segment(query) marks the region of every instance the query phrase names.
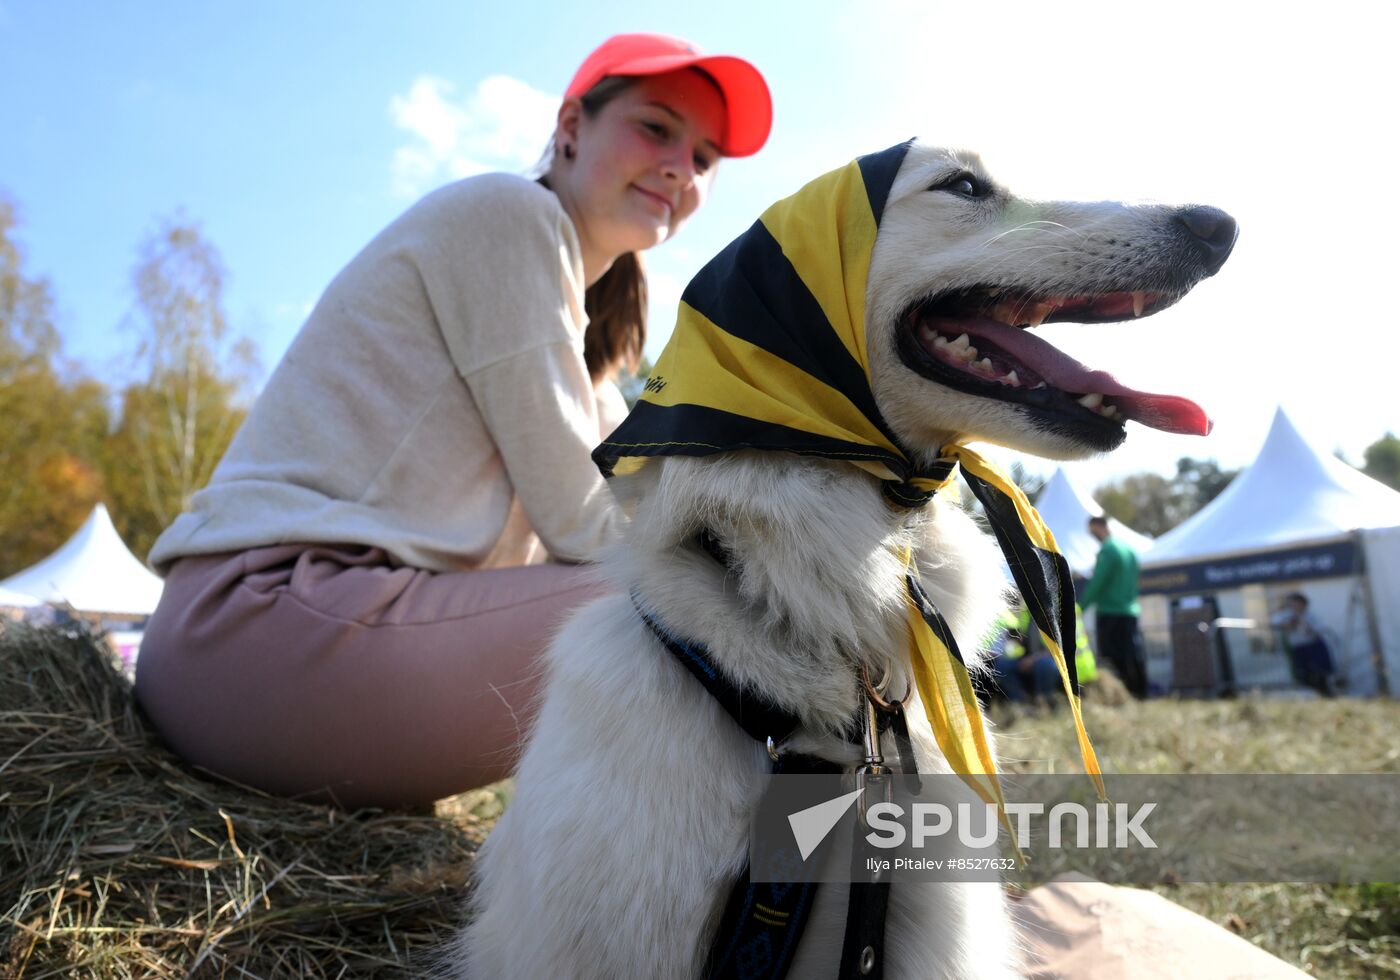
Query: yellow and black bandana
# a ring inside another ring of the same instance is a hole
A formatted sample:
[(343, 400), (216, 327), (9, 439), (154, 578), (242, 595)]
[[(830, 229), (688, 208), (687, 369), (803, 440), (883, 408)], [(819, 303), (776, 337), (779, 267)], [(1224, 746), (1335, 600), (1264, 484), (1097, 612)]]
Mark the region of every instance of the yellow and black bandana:
[[(919, 507), (952, 479), (958, 467), (984, 508), (1026, 603), (1059, 669), (1073, 713), (1085, 766), (1103, 796), (1097, 760), (1082, 724), (1074, 660), (1062, 651), (1075, 649), (1074, 593), (1069, 571), (1049, 529), (1006, 473), (965, 447), (949, 445), (931, 470), (920, 472), (880, 415), (871, 388), (865, 336), (865, 295), (871, 255), (887, 195), (911, 143), (904, 143), (858, 159), (815, 180), (767, 210), (757, 222), (701, 270), (683, 293), (676, 328), (628, 418), (592, 454), (605, 477), (633, 472), (655, 455), (702, 455), (748, 449), (785, 451), (847, 461), (881, 479), (888, 500), (899, 506)], [(953, 635), (922, 589), (911, 555), (904, 555), (914, 675), (938, 743), (951, 764), (988, 802), (1004, 804), (978, 703)]]

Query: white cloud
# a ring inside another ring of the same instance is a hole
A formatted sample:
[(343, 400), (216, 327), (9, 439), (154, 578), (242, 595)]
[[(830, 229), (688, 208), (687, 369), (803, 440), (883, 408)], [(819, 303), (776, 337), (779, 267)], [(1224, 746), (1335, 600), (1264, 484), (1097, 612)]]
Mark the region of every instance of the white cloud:
[(392, 167), (394, 193), (406, 197), (416, 197), (437, 184), (491, 170), (525, 171), (538, 160), (552, 133), (559, 99), (508, 76), (494, 75), (481, 80), (470, 94), (460, 99), (452, 82), (425, 74), (415, 79), (406, 93), (393, 96), (388, 109), (396, 126), (410, 133), (410, 140), (395, 151)]
[(279, 320), (293, 320), (299, 322), (303, 321), (309, 316), (315, 305), (315, 299), (299, 301), (285, 301), (277, 303), (273, 309), (273, 315)]

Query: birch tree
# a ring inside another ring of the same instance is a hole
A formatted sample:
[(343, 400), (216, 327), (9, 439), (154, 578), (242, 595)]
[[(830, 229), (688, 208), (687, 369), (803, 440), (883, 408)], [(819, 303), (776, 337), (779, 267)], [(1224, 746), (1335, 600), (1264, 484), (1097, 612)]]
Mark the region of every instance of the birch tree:
[(187, 507), (193, 494), (206, 484), (246, 412), (241, 406), (258, 365), (252, 341), (233, 337), (223, 306), (224, 267), (215, 247), (185, 218), (166, 219), (142, 244), (133, 274), (135, 301), (130, 320), (136, 330), (137, 379), (124, 391), (120, 424), (112, 438), (108, 468), (110, 489), (125, 517), (117, 524), (137, 554), (143, 554), (158, 533)]

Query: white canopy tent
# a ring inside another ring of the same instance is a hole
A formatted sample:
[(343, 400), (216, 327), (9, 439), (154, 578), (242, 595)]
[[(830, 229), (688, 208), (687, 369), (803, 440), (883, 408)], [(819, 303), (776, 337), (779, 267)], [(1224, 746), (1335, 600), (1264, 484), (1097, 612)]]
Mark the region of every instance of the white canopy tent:
[(39, 600), (32, 596), (0, 587), (0, 608), (32, 608), (42, 604)]
[(1371, 605), (1374, 615), (1375, 640), (1382, 650), (1389, 689), (1392, 695), (1400, 695), (1400, 602), (1396, 602), (1400, 595), (1400, 526), (1363, 531), (1362, 535)]
[[(1060, 551), (1074, 573), (1087, 577), (1091, 576), (1096, 562), (1100, 544), (1089, 532), (1087, 526), (1090, 517), (1103, 515), (1103, 510), (1061, 467), (1057, 469), (1041, 490), (1036, 499), (1036, 509), (1054, 535)], [(1132, 530), (1113, 518), (1109, 518), (1109, 527), (1114, 537), (1125, 543), (1141, 556), (1153, 545), (1153, 540)]]
[(1358, 529), (1400, 525), (1400, 494), (1329, 454), (1317, 450), (1307, 443), (1280, 407), (1258, 456), (1211, 504), (1170, 532), (1157, 539), (1147, 560), (1155, 565), (1336, 537)]
[(1400, 690), (1400, 636), (1378, 630), (1375, 610), (1392, 603), (1394, 592), (1379, 591), (1400, 585), (1400, 535), (1380, 531), (1400, 525), (1400, 494), (1307, 442), (1280, 407), (1257, 458), (1211, 504), (1154, 543), (1142, 562), (1143, 627), (1168, 632), (1175, 607), (1182, 602), (1214, 601), (1219, 616), (1251, 619), (1259, 625), (1245, 635), (1233, 634), (1226, 639), (1242, 683), (1287, 682), (1287, 664), (1278, 656), (1266, 622), (1282, 591), (1302, 590), (1329, 637), (1352, 693), (1374, 693), (1386, 677), (1392, 691)]
[(41, 602), (70, 607), (81, 612), (125, 616), (146, 616), (154, 611), (164, 583), (129, 551), (118, 534), (104, 505), (98, 504), (82, 527), (62, 546), (46, 559), (0, 582), (0, 588), (32, 596)]

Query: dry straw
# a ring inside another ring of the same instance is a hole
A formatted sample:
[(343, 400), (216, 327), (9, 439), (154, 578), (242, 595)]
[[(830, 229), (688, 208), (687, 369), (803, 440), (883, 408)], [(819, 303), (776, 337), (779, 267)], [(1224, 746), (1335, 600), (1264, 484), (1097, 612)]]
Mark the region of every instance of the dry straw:
[(134, 704), (128, 684), (92, 636), (80, 632), (7, 625), (0, 632), (0, 978), (366, 977), (420, 975), (431, 953), (458, 925), (460, 901), (485, 824), (468, 811), (444, 816), (366, 811), (356, 814), (271, 798), (191, 770), (163, 747)]

